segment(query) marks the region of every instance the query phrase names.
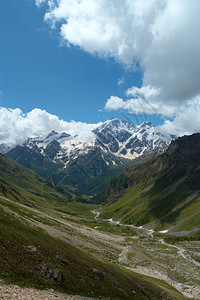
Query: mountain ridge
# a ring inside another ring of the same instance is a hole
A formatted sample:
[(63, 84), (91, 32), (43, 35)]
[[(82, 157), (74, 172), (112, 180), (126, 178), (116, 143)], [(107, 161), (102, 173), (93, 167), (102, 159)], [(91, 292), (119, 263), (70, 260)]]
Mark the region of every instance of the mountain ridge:
[[(86, 140), (86, 139), (78, 135), (73, 135), (64, 131), (58, 132), (53, 130), (46, 135), (27, 139), (22, 145), (37, 149), (41, 154), (45, 155), (46, 147), (54, 141), (57, 141), (61, 146), (64, 153), (65, 159), (61, 158), (63, 153), (59, 153), (61, 149), (56, 149), (58, 150), (53, 157), (62, 160), (65, 164), (67, 155), (72, 158), (83, 151), (85, 154), (91, 147), (98, 146), (110, 151), (113, 154), (126, 158), (132, 159), (144, 153), (157, 148), (165, 148), (171, 139), (175, 138), (172, 134), (170, 138), (167, 138), (156, 130), (155, 126), (149, 122), (144, 122), (140, 125), (136, 125), (128, 121), (116, 119), (106, 121), (95, 129), (90, 131), (93, 133), (93, 139)], [(3, 148), (6, 144), (1, 144)], [(9, 144), (9, 148), (14, 147)], [(138, 146), (141, 149), (137, 149)], [(60, 154), (57, 157), (56, 154)]]
[[(79, 136), (64, 132), (59, 132), (53, 131), (46, 135), (28, 139), (21, 145), (15, 147), (6, 153), (6, 155), (16, 160), (23, 165), (33, 170), (43, 176), (49, 178), (51, 177), (57, 184), (61, 182), (67, 187), (80, 188), (80, 182), (84, 182), (91, 180), (101, 175), (114, 167), (122, 164), (146, 154), (151, 151), (156, 154), (165, 150), (169, 142), (165, 137), (155, 131), (155, 127), (149, 122), (145, 122), (140, 125), (136, 125), (127, 121), (117, 119), (109, 120), (90, 132), (89, 137), (93, 136), (93, 140), (86, 141)], [(85, 189), (83, 183), (82, 188), (84, 193), (92, 193)]]

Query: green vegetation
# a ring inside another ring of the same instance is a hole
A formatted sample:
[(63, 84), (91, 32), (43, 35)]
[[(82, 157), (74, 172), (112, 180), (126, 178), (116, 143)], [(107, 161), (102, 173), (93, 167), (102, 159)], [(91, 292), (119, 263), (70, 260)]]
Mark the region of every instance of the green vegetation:
[[(88, 197), (75, 195), (59, 185), (55, 186), (50, 182), (31, 171), (26, 169), (10, 159), (0, 155), (0, 178), (1, 182), (0, 189), (0, 277), (7, 283), (17, 284), (21, 286), (33, 286), (41, 289), (52, 288), (64, 292), (73, 294), (73, 293), (95, 297), (109, 297), (109, 299), (132, 299), (133, 295), (135, 299), (160, 299), (163, 294), (168, 299), (185, 299), (180, 294), (166, 284), (153, 279), (149, 279), (118, 267), (118, 265), (99, 258), (95, 255), (75, 247), (63, 240), (62, 235), (56, 238), (48, 234), (43, 228), (62, 231), (73, 237), (74, 229), (66, 226), (62, 220), (73, 220), (72, 226), (82, 227), (82, 220), (89, 222), (94, 218), (90, 210), (98, 207), (93, 204), (86, 204), (76, 202), (80, 197), (82, 201), (88, 201)], [(130, 234), (129, 229), (124, 227), (124, 233)], [(59, 216), (59, 221), (54, 216)]]
[(84, 202), (88, 200), (80, 195), (76, 195), (71, 192), (67, 189), (59, 185), (55, 185), (50, 181), (41, 177), (37, 174), (32, 171), (25, 168), (21, 165), (15, 162), (11, 159), (0, 154), (0, 195), (4, 196), (24, 204), (29, 205), (34, 207), (38, 205), (44, 206), (53, 204), (54, 201), (66, 204), (75, 201), (82, 201)]
[[(94, 297), (107, 297), (111, 299), (184, 299), (175, 289), (162, 281), (134, 273), (122, 268), (124, 266), (136, 271), (140, 268), (152, 271), (152, 276), (159, 273), (172, 278), (174, 282), (183, 282), (190, 281), (194, 273), (194, 283), (199, 284), (198, 269), (192, 261), (198, 262), (199, 258), (195, 251), (190, 249), (190, 245), (197, 249), (200, 238), (199, 219), (200, 201), (200, 146), (197, 141), (182, 138), (170, 146), (166, 153), (131, 166), (124, 165), (104, 173), (98, 186), (97, 177), (89, 182), (91, 191), (95, 186), (100, 190), (114, 175), (126, 170), (125, 174), (113, 179), (106, 190), (102, 194), (91, 197), (72, 192), (63, 185), (54, 185), (54, 178), (45, 179), (8, 158), (0, 154), (0, 278), (6, 282), (26, 286), (31, 286), (43, 289), (51, 288), (67, 293), (84, 295)], [(110, 218), (125, 224), (132, 224), (139, 226), (146, 224), (157, 232), (151, 237), (145, 229), (140, 229), (110, 224), (105, 220)], [(92, 213), (94, 209), (101, 211), (100, 218), (95, 219)], [(178, 246), (186, 245), (184, 249), (187, 260), (181, 255)], [(169, 233), (158, 233), (169, 228)], [(186, 268), (186, 264), (190, 271), (189, 276)]]
[[(61, 185), (75, 193), (79, 192), (82, 194), (92, 195), (100, 193), (104, 191), (112, 179), (119, 176), (125, 172), (126, 168), (136, 164), (146, 159), (155, 155), (154, 151), (145, 154), (140, 157), (128, 162), (126, 159), (112, 157), (106, 157), (110, 160), (110, 165), (107, 165), (103, 159), (101, 151), (97, 149), (80, 156), (69, 162), (66, 166), (60, 161), (53, 161), (32, 149), (24, 146), (18, 146), (6, 153), (8, 156), (14, 159), (25, 167), (30, 169), (42, 176), (55, 183)], [(111, 167), (114, 160), (117, 166)]]
[(105, 203), (102, 211), (101, 218), (112, 218), (117, 221), (127, 224), (133, 224), (137, 227), (148, 223), (153, 228), (157, 230), (171, 229), (173, 231), (189, 231), (194, 229), (199, 226), (200, 198), (199, 192), (200, 190), (200, 152), (199, 137), (194, 135), (189, 137), (183, 137), (172, 143), (167, 152), (154, 158), (149, 159), (128, 169), (125, 174), (113, 180), (105, 192), (92, 198), (94, 203)]
[[(53, 288), (63, 292), (74, 293), (78, 293), (83, 295), (111, 297), (113, 299), (131, 299), (134, 290), (137, 299), (145, 299), (153, 294), (155, 299), (159, 299), (163, 291), (158, 284), (154, 284), (129, 272), (121, 270), (116, 266), (104, 262), (95, 257), (75, 248), (60, 240), (51, 237), (41, 230), (32, 228), (6, 213), (1, 211), (0, 218), (0, 249), (1, 253), (0, 260), (0, 271), (1, 277), (6, 282), (20, 285), (21, 286), (33, 286), (41, 289), (46, 288)], [(61, 277), (49, 278), (45, 272), (46, 266), (53, 270), (59, 270)], [(166, 295), (170, 295), (166, 287)]]

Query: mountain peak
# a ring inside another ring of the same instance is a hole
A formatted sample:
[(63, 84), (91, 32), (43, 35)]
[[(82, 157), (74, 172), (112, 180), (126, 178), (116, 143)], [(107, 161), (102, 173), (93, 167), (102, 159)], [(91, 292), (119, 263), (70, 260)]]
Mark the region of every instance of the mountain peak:
[(143, 127), (148, 127), (146, 126), (150, 127), (154, 127), (154, 126), (151, 122), (145, 121), (143, 123), (138, 126)]
[(106, 121), (101, 125), (94, 130), (100, 130), (106, 128), (110, 130), (132, 130), (136, 128), (136, 125), (133, 123), (129, 121), (123, 120), (117, 118), (109, 120)]
[(46, 140), (47, 139), (55, 135), (59, 135), (57, 134), (59, 133), (53, 130), (46, 136)]
[(59, 139), (65, 138), (69, 138), (71, 135), (65, 132), (64, 132), (60, 135)]

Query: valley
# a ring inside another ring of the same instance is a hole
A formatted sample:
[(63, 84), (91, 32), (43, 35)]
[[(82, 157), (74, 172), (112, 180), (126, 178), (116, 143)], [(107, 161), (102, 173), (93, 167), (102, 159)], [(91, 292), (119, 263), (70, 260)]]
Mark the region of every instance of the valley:
[(0, 0), (0, 300), (200, 300), (200, 79), (200, 42), (199, 38), (200, 24), (200, 0), (50, 0)]
[[(127, 269), (145, 276), (150, 276), (149, 280), (162, 286), (170, 290), (169, 286), (165, 286), (164, 281), (172, 286), (172, 294), (176, 295), (174, 288), (187, 297), (198, 299), (200, 291), (199, 269), (200, 261), (199, 257), (200, 245), (200, 241), (178, 241), (175, 239), (170, 242), (165, 242), (166, 235), (160, 234), (156, 234), (151, 231), (133, 226), (117, 226), (111, 222), (99, 218), (95, 218), (90, 209), (88, 207), (87, 218), (80, 216), (74, 216), (64, 213), (66, 206), (63, 206), (62, 212), (57, 212), (51, 207), (45, 211), (34, 208), (28, 207), (22, 204), (16, 203), (6, 198), (0, 197), (1, 207), (0, 205), (1, 214), (5, 214), (33, 228), (37, 228), (44, 231), (53, 238), (59, 239), (100, 258), (111, 263)], [(180, 295), (177, 299), (181, 299)]]
[[(132, 248), (131, 243), (132, 236), (131, 238), (123, 229), (120, 235), (116, 230), (115, 234), (107, 233), (105, 229), (102, 232), (95, 227), (105, 228), (108, 226), (103, 222), (91, 222), (90, 227), (79, 224), (84, 222), (84, 218), (82, 219), (70, 217), (71, 220), (69, 222), (69, 216), (51, 211), (43, 213), (35, 209), (31, 209), (23, 206), (24, 205), (16, 205), (4, 198), (0, 198), (2, 203), (0, 208), (6, 213), (12, 215), (23, 223), (27, 223), (31, 226), (39, 228), (43, 230), (53, 237), (58, 238), (90, 253), (97, 255), (97, 256), (115, 263), (118, 261), (123, 266), (127, 266), (127, 259), (129, 252), (126, 247)], [(131, 251), (132, 252), (134, 248), (141, 247), (138, 241)], [(140, 258), (136, 264), (140, 265), (144, 258)], [(12, 211), (7, 204), (7, 200), (13, 208)], [(114, 225), (110, 225), (111, 232), (113, 231), (112, 226)], [(127, 251), (127, 256), (123, 253)], [(85, 222), (89, 222), (87, 218)], [(130, 242), (126, 240), (130, 238)], [(139, 239), (140, 234), (137, 238)], [(134, 237), (133, 240), (135, 242)]]
[[(100, 299), (199, 299), (200, 291), (200, 280), (199, 273), (200, 267), (199, 208), (199, 165), (200, 137), (198, 133), (187, 137), (183, 137), (171, 142), (167, 150), (159, 155), (151, 154), (136, 159), (127, 164), (118, 166), (123, 173), (114, 178), (106, 173), (100, 175), (108, 182), (107, 188), (101, 193), (91, 196), (67, 188), (65, 184), (55, 182), (52, 176), (45, 178), (26, 168), (4, 155), (0, 155), (0, 228), (1, 250), (0, 265), (1, 286), (19, 286), (18, 293), (23, 293), (22, 287), (52, 290), (62, 293)], [(98, 175), (96, 179), (98, 184)]]

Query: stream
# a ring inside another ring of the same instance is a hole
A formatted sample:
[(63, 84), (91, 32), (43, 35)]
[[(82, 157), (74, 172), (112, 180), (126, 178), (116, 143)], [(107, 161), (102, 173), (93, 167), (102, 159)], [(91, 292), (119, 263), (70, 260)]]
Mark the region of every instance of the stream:
[[(176, 245), (170, 244), (164, 241), (164, 239), (158, 239), (158, 242), (163, 245), (174, 248), (178, 250), (177, 253), (184, 259), (194, 264), (195, 266), (200, 267), (200, 262), (198, 262), (192, 258), (189, 254), (185, 254), (186, 250), (185, 249), (181, 247)], [(127, 224), (122, 224), (118, 221), (114, 221), (111, 217), (111, 219), (102, 219), (102, 221), (106, 221), (113, 225), (121, 226), (125, 227), (134, 228), (132, 229), (142, 230), (146, 231), (147, 235), (148, 235), (153, 238), (154, 238), (154, 232), (156, 232), (152, 229), (148, 229), (142, 226), (138, 227), (133, 225)], [(95, 219), (96, 221), (99, 217), (101, 213), (99, 210), (96, 209), (91, 211), (94, 215), (95, 213)], [(168, 231), (166, 230), (162, 230), (164, 231), (159, 231), (160, 234), (165, 233)], [(99, 208), (102, 209), (102, 207)]]
[[(99, 215), (100, 215), (100, 211), (99, 211), (96, 209), (92, 210), (91, 209), (91, 213), (95, 215), (94, 219), (95, 217), (95, 220), (98, 219)], [(99, 208), (102, 209), (102, 207)]]

